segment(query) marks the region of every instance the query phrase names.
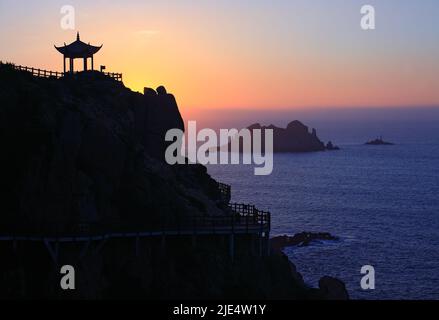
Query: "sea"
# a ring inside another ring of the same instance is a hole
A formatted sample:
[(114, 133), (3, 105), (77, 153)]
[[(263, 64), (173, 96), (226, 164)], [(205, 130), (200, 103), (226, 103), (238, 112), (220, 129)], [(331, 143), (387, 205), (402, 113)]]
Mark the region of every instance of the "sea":
[[(285, 252), (303, 276), (307, 284), (317, 288), (319, 279), (326, 275), (338, 278), (345, 283), (351, 298), (368, 300), (383, 299), (439, 299), (439, 144), (437, 131), (430, 132), (429, 139), (419, 136), (414, 139), (405, 139), (404, 136), (412, 136), (413, 131), (400, 130), (400, 134), (393, 135), (395, 146), (366, 146), (359, 136), (354, 139), (339, 138), (340, 151), (293, 154), (274, 154), (274, 172), (268, 176), (254, 176), (254, 166), (244, 165), (209, 165), (208, 172), (217, 180), (232, 185), (232, 202), (255, 204), (258, 208), (272, 212), (272, 235), (293, 235), (300, 232), (328, 232), (338, 237), (339, 241), (317, 241), (306, 247), (285, 248)], [(375, 271), (375, 289), (364, 290), (361, 285), (363, 266), (372, 266)]]

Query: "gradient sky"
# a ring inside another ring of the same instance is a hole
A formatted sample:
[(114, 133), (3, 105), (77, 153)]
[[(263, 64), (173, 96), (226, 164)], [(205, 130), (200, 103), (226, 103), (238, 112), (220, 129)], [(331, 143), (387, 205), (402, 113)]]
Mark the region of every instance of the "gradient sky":
[[(46, 0), (36, 1), (0, 0), (0, 59), (25, 65), (56, 70), (62, 70), (62, 58), (52, 45), (73, 42), (76, 32), (60, 29), (60, 8), (68, 3), (76, 8), (76, 29), (80, 31), (82, 41), (105, 45), (95, 58), (95, 67), (105, 63), (108, 71), (123, 72), (126, 86), (141, 92), (144, 86), (155, 87), (162, 84), (175, 94), (184, 113), (190, 113), (200, 109), (246, 108), (257, 109), (285, 109), (322, 107), (401, 106), (439, 105), (439, 20), (439, 1), (435, 0), (269, 0), (200, 0), (150, 1), (130, 0), (70, 1)], [(377, 12), (377, 30), (364, 32), (360, 27), (360, 7), (365, 4), (373, 4)], [(78, 59), (76, 67), (83, 67)]]

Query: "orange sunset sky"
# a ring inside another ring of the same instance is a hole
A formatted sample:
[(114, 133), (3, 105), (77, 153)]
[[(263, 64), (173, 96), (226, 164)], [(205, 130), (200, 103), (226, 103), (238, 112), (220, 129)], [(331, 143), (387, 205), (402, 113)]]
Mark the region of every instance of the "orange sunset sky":
[[(70, 1), (76, 11), (76, 30), (64, 30), (60, 28), (61, 8), (66, 2), (49, 0), (36, 2), (0, 0), (0, 59), (24, 65), (62, 71), (62, 57), (52, 46), (74, 41), (78, 30), (81, 34), (81, 40), (96, 45), (105, 44), (95, 58), (95, 67), (106, 65), (108, 71), (123, 72), (125, 85), (136, 91), (143, 91), (143, 87), (156, 87), (163, 84), (176, 96), (183, 113), (192, 115), (201, 109), (259, 109), (283, 109), (327, 107), (439, 105), (439, 31), (435, 14), (439, 9), (438, 1), (370, 1), (377, 9), (377, 29), (373, 31), (361, 30), (360, 25), (362, 1), (325, 1), (321, 0), (265, 1)], [(75, 66), (81, 70), (82, 62), (78, 60)]]

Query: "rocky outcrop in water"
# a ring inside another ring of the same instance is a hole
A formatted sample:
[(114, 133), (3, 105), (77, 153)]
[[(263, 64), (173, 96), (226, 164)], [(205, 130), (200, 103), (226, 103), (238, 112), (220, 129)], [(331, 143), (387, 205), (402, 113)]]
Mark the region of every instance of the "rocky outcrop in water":
[(257, 124), (248, 127), (252, 130), (257, 129), (273, 129), (274, 137), (274, 152), (280, 153), (287, 152), (304, 152), (321, 151), (325, 150), (325, 144), (318, 138), (316, 129), (314, 129), (309, 133), (309, 128), (299, 121), (296, 120), (289, 123), (286, 128), (280, 128), (273, 125), (266, 127), (261, 126)]
[(371, 145), (380, 146), (378, 145), (391, 146), (395, 144), (385, 141), (380, 137), (381, 138), (379, 138), (366, 142), (365, 145)]
[[(327, 146), (318, 138), (316, 129), (314, 129), (310, 132), (308, 127), (301, 122), (296, 120), (288, 124), (286, 128), (280, 128), (273, 125), (267, 126), (263, 126), (259, 123), (249, 126), (248, 129), (252, 132), (255, 130), (262, 130), (262, 141), (265, 141), (264, 129), (269, 129), (273, 130), (273, 151), (276, 153), (291, 153), (310, 152), (330, 150), (338, 150), (338, 147), (333, 146), (331, 141)], [(243, 152), (242, 147), (242, 137), (234, 139), (239, 139), (240, 145), (240, 152)], [(218, 149), (223, 150), (227, 148), (227, 146), (223, 146)], [(232, 142), (228, 144), (231, 146)]]
[(325, 297), (326, 300), (349, 300), (349, 295), (346, 288), (345, 284), (340, 280), (335, 278), (325, 276), (319, 280), (319, 288), (321, 292)]
[(278, 236), (270, 239), (272, 247), (276, 250), (282, 250), (287, 247), (298, 246), (309, 246), (312, 242), (317, 241), (336, 241), (340, 239), (334, 236), (329, 233), (319, 233), (303, 232), (293, 235), (295, 236)]
[(340, 147), (336, 146), (330, 141), (329, 141), (326, 146), (326, 150), (331, 151), (335, 151), (340, 150)]
[[(319, 233), (304, 232), (291, 236), (278, 236), (269, 240), (274, 253), (281, 256), (286, 256), (282, 251), (284, 248), (297, 246), (301, 247), (308, 246), (314, 241), (337, 241), (340, 239), (328, 233)], [(319, 288), (316, 293), (319, 299), (332, 300), (349, 300), (349, 296), (344, 283), (340, 280), (332, 277), (324, 276), (319, 281)], [(301, 274), (297, 272), (296, 266), (290, 261), (292, 272), (297, 282), (304, 283), (303, 278)]]
[[(340, 239), (328, 233), (319, 233), (303, 232), (292, 236), (278, 236), (270, 239), (270, 242), (273, 252), (277, 255), (287, 258), (287, 257), (283, 252), (284, 248), (297, 246), (301, 247), (308, 246), (314, 241), (336, 241)], [(315, 291), (319, 299), (332, 300), (348, 300), (349, 296), (344, 283), (340, 280), (332, 277), (324, 276), (319, 280), (319, 289)], [(304, 284), (303, 277), (297, 270), (296, 266), (291, 262), (290, 262), (292, 273), (297, 282)]]

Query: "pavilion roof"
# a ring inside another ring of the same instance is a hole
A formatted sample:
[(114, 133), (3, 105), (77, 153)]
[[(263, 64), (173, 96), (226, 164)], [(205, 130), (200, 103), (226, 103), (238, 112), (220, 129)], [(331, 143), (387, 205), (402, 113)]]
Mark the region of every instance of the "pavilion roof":
[(66, 57), (71, 58), (83, 58), (90, 57), (98, 52), (102, 47), (102, 45), (100, 46), (94, 46), (85, 43), (80, 40), (79, 31), (77, 34), (77, 40), (68, 45), (67, 46), (64, 42), (64, 46), (59, 47), (55, 46), (56, 49), (62, 54)]

